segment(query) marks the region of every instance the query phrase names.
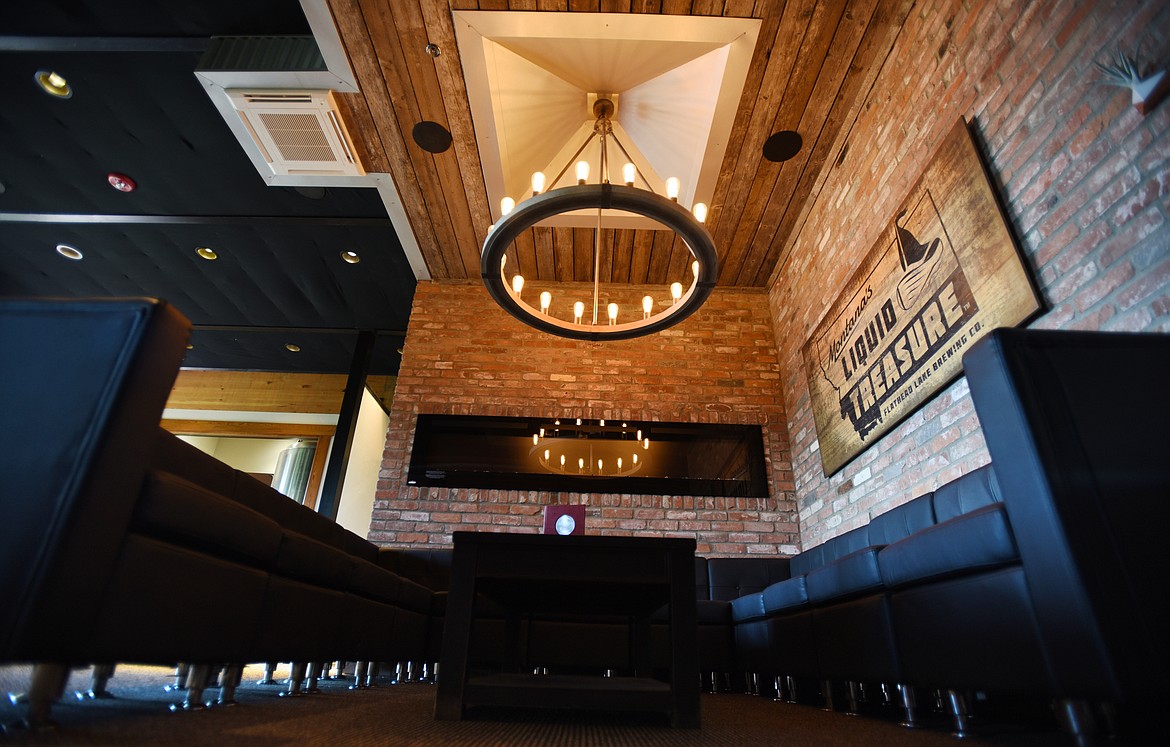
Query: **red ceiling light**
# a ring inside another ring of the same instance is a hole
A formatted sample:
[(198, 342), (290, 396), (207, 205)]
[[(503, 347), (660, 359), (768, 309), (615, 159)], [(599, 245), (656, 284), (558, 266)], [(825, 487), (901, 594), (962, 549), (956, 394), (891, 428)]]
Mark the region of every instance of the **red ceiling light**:
[(126, 193), (133, 192), (136, 188), (136, 182), (128, 176), (114, 172), (110, 172), (107, 176), (107, 180), (112, 187), (117, 190)]

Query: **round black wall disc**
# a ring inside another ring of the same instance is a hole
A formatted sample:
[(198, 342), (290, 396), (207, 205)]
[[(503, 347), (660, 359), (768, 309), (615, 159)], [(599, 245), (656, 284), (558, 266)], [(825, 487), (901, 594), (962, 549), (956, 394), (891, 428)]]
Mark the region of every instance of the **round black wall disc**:
[(431, 121), (421, 121), (412, 128), (412, 136), (417, 145), (426, 151), (437, 154), (444, 152), (452, 145), (452, 135), (448, 130), (438, 123)]
[(802, 137), (795, 131), (786, 130), (775, 133), (768, 138), (763, 147), (763, 154), (766, 159), (775, 162), (781, 162), (789, 160), (799, 152), (802, 146)]

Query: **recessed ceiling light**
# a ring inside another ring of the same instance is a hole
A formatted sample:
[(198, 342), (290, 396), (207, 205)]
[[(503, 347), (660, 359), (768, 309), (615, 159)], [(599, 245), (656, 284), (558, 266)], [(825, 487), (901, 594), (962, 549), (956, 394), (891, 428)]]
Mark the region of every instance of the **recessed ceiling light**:
[(289, 343), (284, 346), (289, 351), (295, 353), (301, 351), (301, 347), (293, 343)]
[(206, 260), (212, 261), (217, 259), (218, 257), (217, 253), (212, 249), (208, 247), (197, 247), (196, 251), (197, 255)]
[(133, 179), (126, 175), (114, 172), (110, 172), (107, 176), (108, 183), (115, 189), (121, 192), (128, 193), (136, 190), (136, 183)]
[(83, 253), (79, 250), (71, 246), (64, 244), (57, 244), (56, 249), (57, 253), (68, 259), (76, 261), (83, 259)]
[(346, 263), (355, 264), (360, 263), (361, 259), (357, 252), (350, 250), (340, 252), (341, 257)]
[(73, 92), (67, 81), (56, 72), (47, 70), (38, 70), (35, 74), (34, 78), (40, 88), (50, 95), (58, 98), (67, 99), (72, 97)]

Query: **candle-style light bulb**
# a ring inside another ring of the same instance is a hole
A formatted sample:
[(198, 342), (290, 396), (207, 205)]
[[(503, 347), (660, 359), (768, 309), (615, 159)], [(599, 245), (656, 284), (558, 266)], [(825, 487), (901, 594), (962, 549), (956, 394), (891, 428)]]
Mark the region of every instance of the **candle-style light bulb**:
[(512, 282), (512, 286), (514, 293), (518, 296), (520, 295), (524, 284), (524, 279), (522, 275), (517, 274), (513, 277)]
[(615, 303), (610, 303), (607, 308), (608, 315), (611, 325), (616, 323), (616, 321), (618, 314), (618, 305)]
[(506, 216), (515, 208), (515, 200), (508, 196), (504, 196), (501, 200), (500, 204), (501, 216)]
[(545, 432), (546, 432), (544, 427), (541, 427), (539, 431), (539, 435), (543, 438), (545, 436)]
[(566, 460), (565, 454), (561, 454), (560, 457), (560, 466), (563, 468), (565, 464)]
[(692, 209), (693, 214), (696, 220), (701, 223), (705, 222), (708, 213), (708, 209), (706, 203), (699, 202), (694, 205)]
[(637, 440), (641, 441), (643, 437), (642, 434), (642, 430), (640, 429), (636, 432)]
[(682, 295), (682, 286), (680, 282), (675, 282), (671, 284), (670, 289), (671, 295), (674, 302), (677, 303), (680, 299)]
[(645, 317), (649, 317), (653, 309), (654, 301), (650, 295), (645, 295), (642, 300), (642, 306)]
[(623, 461), (621, 457), (617, 457), (617, 468), (619, 471), (622, 469)]
[(533, 434), (533, 442), (536, 446), (539, 442), (539, 438), (538, 434)]
[(540, 307), (542, 312), (547, 314), (550, 306), (552, 297), (550, 291), (543, 291), (540, 295)]
[(536, 196), (544, 191), (546, 178), (543, 172), (537, 171), (532, 174), (531, 181), (532, 195)]
[(637, 464), (639, 458), (637, 454), (633, 454), (632, 457), (633, 464)]
[(636, 176), (637, 171), (635, 165), (632, 163), (627, 162), (622, 168), (623, 180), (627, 186), (633, 186)]
[(575, 170), (577, 181), (579, 185), (585, 184), (588, 179), (590, 168), (590, 164), (586, 161), (582, 160), (577, 162)]
[(550, 450), (546, 449), (544, 452), (544, 460), (546, 463), (549, 459), (550, 455)]
[(582, 319), (584, 308), (584, 303), (579, 301), (574, 303), (573, 310), (575, 323), (580, 324), (582, 323)]
[(599, 421), (599, 425), (600, 427), (604, 427), (605, 425), (605, 420), (603, 419)]
[(578, 464), (579, 471), (583, 469), (584, 465), (584, 459), (579, 457)]
[(578, 426), (582, 425), (582, 420), (581, 418), (577, 418), (576, 421), (576, 425)]
[(603, 471), (603, 460), (599, 459), (597, 462), (597, 466), (598, 470), (599, 473)]
[(643, 446), (644, 450), (649, 448), (650, 440), (647, 436), (643, 441)]
[(693, 260), (691, 267), (693, 275), (696, 277), (698, 276), (700, 269), (700, 264), (698, 260)]
[(676, 177), (670, 177), (665, 181), (666, 196), (672, 200), (677, 201), (680, 189), (680, 180)]

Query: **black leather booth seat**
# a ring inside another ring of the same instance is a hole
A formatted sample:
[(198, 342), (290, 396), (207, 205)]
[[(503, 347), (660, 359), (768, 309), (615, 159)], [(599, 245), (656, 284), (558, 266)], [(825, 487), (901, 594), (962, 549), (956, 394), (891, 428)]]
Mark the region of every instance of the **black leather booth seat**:
[[(158, 425), (185, 350), (190, 324), (172, 306), (148, 299), (94, 301), (0, 301), (0, 349), (4, 350), (0, 410), (0, 455), (6, 483), (0, 502), (0, 596), (0, 661), (63, 665), (122, 662), (166, 664), (263, 661), (394, 660), (422, 652), (433, 593), (387, 569), (377, 546), (163, 431)], [(210, 610), (228, 624), (207, 624)]]
[(1170, 562), (1165, 539), (1170, 520), (1170, 461), (1167, 457), (1167, 425), (1170, 421), (1170, 335), (999, 329), (963, 357), (971, 392), (999, 479), (1035, 616), (1044, 657), (1051, 673), (1051, 693), (1057, 698), (1146, 703), (1160, 698), (1170, 684)]
[(967, 378), (993, 461), (791, 559), (789, 577), (732, 601), (740, 666), (758, 662), (772, 671), (828, 680), (878, 681), (945, 689), (1022, 691), (1058, 699), (1074, 732), (1088, 711), (1074, 704), (1085, 699), (1140, 706), (1164, 690), (1170, 678), (1170, 586), (1150, 579), (1166, 579), (1170, 568), (1161, 539), (1170, 516), (1170, 461), (1166, 457), (1165, 423), (1170, 422), (1170, 336), (999, 329), (972, 347), (964, 359)]

